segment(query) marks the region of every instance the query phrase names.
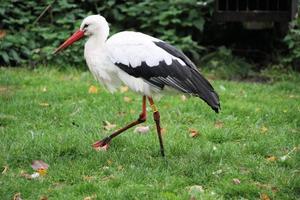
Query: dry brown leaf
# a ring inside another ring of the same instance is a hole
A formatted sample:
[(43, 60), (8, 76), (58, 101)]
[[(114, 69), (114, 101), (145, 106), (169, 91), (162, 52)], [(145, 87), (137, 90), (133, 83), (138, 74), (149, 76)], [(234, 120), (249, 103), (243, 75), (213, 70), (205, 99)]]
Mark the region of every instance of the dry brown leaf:
[(116, 126), (116, 124), (112, 124), (108, 121), (103, 121), (103, 126), (105, 130), (110, 130), (115, 128)]
[(200, 135), (200, 134), (196, 129), (190, 128), (189, 131), (189, 136), (193, 138), (194, 138)]
[(149, 132), (150, 130), (149, 126), (139, 126), (134, 129), (134, 133), (138, 133), (145, 134)]
[(260, 199), (263, 200), (271, 200), (269, 196), (267, 194), (263, 193), (260, 195)]
[(167, 129), (165, 128), (161, 128), (161, 134), (166, 134), (167, 133)]
[(7, 172), (9, 168), (9, 167), (10, 166), (7, 165), (3, 166), (3, 169), (2, 174), (8, 173)]
[(31, 180), (32, 178), (33, 177), (29, 174), (23, 171), (21, 171), (20, 176), (26, 179)]
[(215, 128), (219, 128), (217, 129), (223, 128), (224, 124), (224, 122), (217, 120), (215, 123)]
[(125, 102), (129, 103), (133, 100), (129, 97), (125, 96), (123, 99)]
[(6, 35), (6, 31), (2, 29), (0, 31), (0, 39), (4, 38)]
[(50, 104), (46, 102), (43, 102), (39, 103), (40, 106), (45, 107), (49, 107), (50, 105)]
[(46, 196), (41, 196), (39, 200), (48, 200), (48, 197)]
[(268, 161), (273, 162), (277, 160), (277, 157), (273, 156), (270, 156), (266, 158), (267, 160)]
[(83, 180), (88, 181), (90, 181), (96, 178), (95, 176), (83, 176)]
[(49, 167), (49, 165), (43, 161), (41, 160), (34, 160), (31, 165), (32, 168), (37, 171), (37, 170), (42, 169), (43, 169), (47, 170)]
[(233, 183), (237, 185), (239, 185), (241, 182), (239, 179), (235, 178), (231, 180), (233, 181)]
[(112, 165), (113, 161), (109, 159), (108, 161), (107, 159), (107, 164), (110, 165)]
[(22, 200), (21, 195), (21, 193), (17, 193), (13, 196), (13, 200)]
[(264, 126), (262, 126), (260, 130), (261, 133), (266, 133), (268, 130), (268, 128)]
[(120, 92), (123, 93), (127, 92), (129, 88), (126, 86), (121, 86), (120, 88)]
[(89, 196), (84, 198), (83, 200), (93, 200), (97, 198), (97, 195), (95, 194), (91, 196)]
[(89, 95), (90, 94), (94, 94), (98, 93), (98, 88), (96, 86), (92, 85), (91, 85), (88, 90)]

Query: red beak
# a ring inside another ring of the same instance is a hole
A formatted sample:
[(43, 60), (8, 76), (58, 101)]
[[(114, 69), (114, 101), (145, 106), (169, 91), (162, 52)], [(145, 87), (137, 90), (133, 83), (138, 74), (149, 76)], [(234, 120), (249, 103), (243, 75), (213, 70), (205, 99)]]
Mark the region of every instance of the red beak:
[(52, 53), (55, 54), (62, 50), (63, 50), (75, 42), (81, 39), (81, 37), (82, 39), (84, 35), (84, 31), (80, 30), (78, 30), (61, 45)]

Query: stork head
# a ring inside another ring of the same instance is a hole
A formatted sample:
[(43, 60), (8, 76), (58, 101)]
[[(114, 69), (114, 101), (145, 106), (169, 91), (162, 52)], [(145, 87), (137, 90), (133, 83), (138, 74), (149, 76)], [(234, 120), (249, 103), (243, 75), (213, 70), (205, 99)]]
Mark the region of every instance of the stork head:
[(65, 49), (72, 44), (77, 41), (81, 39), (85, 36), (90, 37), (94, 37), (98, 38), (104, 42), (107, 38), (109, 34), (109, 27), (107, 22), (105, 18), (100, 15), (91, 15), (87, 17), (86, 17), (82, 22), (79, 30), (78, 30), (61, 45), (52, 53), (57, 53), (60, 51)]

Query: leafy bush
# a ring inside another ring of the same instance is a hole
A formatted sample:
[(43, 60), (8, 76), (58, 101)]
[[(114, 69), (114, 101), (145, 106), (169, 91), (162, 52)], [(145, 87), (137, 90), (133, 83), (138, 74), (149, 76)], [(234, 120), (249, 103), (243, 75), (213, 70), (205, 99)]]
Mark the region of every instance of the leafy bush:
[(244, 60), (240, 58), (236, 57), (233, 56), (231, 50), (226, 48), (222, 46), (218, 48), (218, 50), (208, 54), (204, 56), (201, 60), (202, 64), (210, 68), (212, 73), (223, 79), (238, 80), (244, 79), (248, 77), (251, 72), (251, 65)]
[[(199, 59), (199, 55), (203, 52), (204, 48), (199, 44), (205, 21), (209, 17), (212, 10), (212, 4), (213, 0), (161, 0), (153, 1), (149, 0), (141, 1), (134, 0), (130, 1), (124, 1), (110, 0), (101, 2), (95, 1), (89, 1), (63, 0), (55, 1), (49, 0), (41, 1), (16, 1), (3, 0), (0, 5), (0, 17), (2, 20), (0, 27), (0, 65), (15, 65), (26, 64), (32, 65), (49, 63), (63, 65), (66, 63), (80, 66), (83, 62), (83, 55), (82, 45), (75, 45), (64, 53), (59, 59), (55, 59), (51, 53), (54, 49), (70, 35), (80, 24), (82, 19), (89, 14), (95, 14), (99, 12), (111, 23), (111, 32), (114, 33), (123, 30), (131, 29), (147, 33), (176, 45), (195, 59)], [(36, 20), (46, 7), (52, 3), (51, 7), (36, 23)]]
[[(283, 62), (286, 64), (290, 64), (294, 62), (299, 62), (298, 64), (299, 66), (300, 60), (300, 17), (298, 17), (290, 24), (292, 28), (290, 29), (288, 34), (285, 36), (284, 41), (288, 47), (289, 51), (289, 54), (284, 57)], [(299, 68), (300, 70), (300, 67), (298, 66)]]

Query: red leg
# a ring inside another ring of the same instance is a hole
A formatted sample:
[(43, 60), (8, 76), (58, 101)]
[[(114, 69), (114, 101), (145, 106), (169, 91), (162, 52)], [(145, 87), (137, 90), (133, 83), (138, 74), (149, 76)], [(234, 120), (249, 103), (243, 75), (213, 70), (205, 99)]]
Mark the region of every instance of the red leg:
[(146, 110), (146, 96), (143, 96), (142, 111), (142, 112), (139, 116), (139, 118), (135, 121), (134, 121), (126, 126), (120, 129), (113, 133), (109, 136), (101, 140), (97, 141), (92, 145), (93, 147), (94, 148), (105, 147), (103, 146), (108, 145), (111, 140), (112, 139), (123, 132), (132, 127), (141, 123), (145, 122), (146, 120), (147, 115)]
[(157, 108), (154, 103), (153, 99), (150, 97), (148, 97), (149, 102), (153, 111), (153, 117), (156, 124), (157, 132), (159, 140), (161, 155), (164, 157), (165, 156), (164, 151), (164, 149), (162, 137), (160, 123), (160, 115), (157, 109)]

